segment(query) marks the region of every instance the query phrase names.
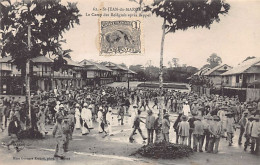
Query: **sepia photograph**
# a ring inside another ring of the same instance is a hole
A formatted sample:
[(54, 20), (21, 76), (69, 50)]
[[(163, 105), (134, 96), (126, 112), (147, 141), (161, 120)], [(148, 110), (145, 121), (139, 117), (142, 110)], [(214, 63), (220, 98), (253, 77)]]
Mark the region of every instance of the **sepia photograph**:
[(260, 0), (0, 0), (0, 165), (6, 165), (84, 164), (99, 165), (250, 165), (258, 165), (260, 161), (260, 51)]

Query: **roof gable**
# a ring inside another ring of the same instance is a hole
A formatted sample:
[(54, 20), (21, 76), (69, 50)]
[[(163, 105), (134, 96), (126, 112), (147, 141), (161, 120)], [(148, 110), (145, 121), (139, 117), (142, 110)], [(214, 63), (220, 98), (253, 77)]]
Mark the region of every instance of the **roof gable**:
[(257, 58), (250, 59), (239, 64), (237, 66), (222, 74), (223, 76), (228, 75), (240, 74), (243, 73), (248, 69), (256, 64), (258, 64), (260, 62), (260, 58), (259, 57)]

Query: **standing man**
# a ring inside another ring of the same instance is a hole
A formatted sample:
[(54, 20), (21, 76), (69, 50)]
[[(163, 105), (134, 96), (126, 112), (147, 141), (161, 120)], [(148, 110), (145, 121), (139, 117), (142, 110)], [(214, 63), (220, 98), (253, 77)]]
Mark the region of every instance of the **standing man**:
[(147, 114), (148, 113), (146, 120), (146, 125), (148, 137), (148, 144), (153, 143), (154, 128), (155, 120), (155, 116), (154, 118), (152, 110), (148, 110)]
[(97, 114), (98, 128), (99, 133), (102, 133), (103, 131), (101, 126), (103, 119), (103, 112), (102, 114), (103, 110), (102, 107), (99, 107), (99, 110)]
[(203, 136), (204, 132), (204, 128), (203, 124), (201, 120), (202, 120), (202, 117), (201, 116), (197, 116), (196, 119), (196, 121), (194, 121), (193, 139), (193, 149), (196, 153), (197, 151), (197, 146), (199, 143), (199, 152), (203, 152), (202, 149), (202, 142), (201, 137)]
[(130, 104), (130, 102), (128, 96), (125, 101), (125, 105), (126, 113), (127, 115), (129, 110)]
[(124, 106), (123, 108), (124, 104), (121, 104), (119, 109), (118, 112), (118, 121), (119, 123), (121, 119), (121, 125), (124, 125), (124, 113), (125, 115)]
[(39, 131), (42, 135), (44, 138), (46, 133), (47, 135), (47, 132), (45, 128), (45, 120), (46, 118), (44, 110), (45, 110), (43, 102), (40, 106), (40, 111), (39, 111), (37, 116), (38, 118), (37, 126)]
[(245, 111), (243, 114), (243, 115), (239, 121), (238, 123), (240, 126), (240, 131), (238, 143), (240, 145), (242, 145), (242, 137), (245, 131), (246, 124), (248, 120), (247, 117), (248, 115), (248, 111)]
[(165, 113), (167, 114), (164, 114), (162, 122), (162, 132), (164, 140), (164, 141), (169, 142), (169, 131), (170, 127), (169, 114)]
[(108, 113), (106, 115), (106, 119), (108, 127), (108, 131), (110, 136), (113, 136), (112, 125), (113, 120), (112, 113), (112, 109), (110, 106), (108, 109)]
[(55, 137), (57, 143), (55, 152), (54, 157), (61, 157), (59, 158), (63, 159), (65, 158), (64, 153), (64, 148), (65, 136), (63, 132), (62, 124), (62, 120), (61, 118), (57, 118), (56, 121), (57, 121), (54, 127), (53, 132), (53, 137)]
[(233, 138), (235, 129), (235, 122), (233, 116), (234, 115), (230, 112), (226, 114), (227, 118), (226, 123), (226, 128), (227, 136), (229, 144), (229, 146), (231, 146), (233, 142)]
[(260, 125), (259, 118), (260, 120), (260, 115), (256, 115), (254, 118), (254, 121), (252, 122), (251, 135), (252, 142), (251, 145), (251, 153), (256, 154), (260, 153), (259, 152), (259, 143), (260, 139), (259, 141), (260, 135)]
[(179, 124), (179, 129), (180, 143), (183, 145), (187, 145), (187, 141), (189, 134), (190, 127), (188, 122), (187, 121), (187, 116), (183, 115), (182, 118), (182, 120)]
[[(188, 145), (190, 147), (191, 147), (191, 143), (193, 131), (195, 126), (194, 127), (194, 123), (196, 119), (196, 114), (194, 113), (192, 117), (188, 120), (190, 128), (189, 132)], [(194, 142), (194, 139), (193, 140)]]

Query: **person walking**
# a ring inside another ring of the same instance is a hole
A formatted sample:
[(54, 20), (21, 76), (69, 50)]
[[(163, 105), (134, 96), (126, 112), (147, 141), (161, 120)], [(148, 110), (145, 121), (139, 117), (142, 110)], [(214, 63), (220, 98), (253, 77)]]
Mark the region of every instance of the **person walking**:
[(55, 152), (54, 157), (61, 157), (59, 158), (63, 159), (65, 158), (64, 151), (64, 144), (66, 139), (64, 138), (66, 138), (63, 132), (62, 124), (62, 120), (64, 119), (58, 118), (55, 120), (57, 121), (54, 127), (53, 132), (53, 137), (57, 138), (56, 139), (56, 143), (57, 141)]
[(140, 122), (144, 123), (146, 122), (143, 122), (140, 118), (141, 110), (138, 110), (138, 114), (136, 116), (134, 121), (133, 128), (132, 132), (129, 138), (129, 142), (131, 142), (131, 144), (134, 140), (133, 136), (135, 133), (137, 129), (143, 139), (144, 140), (148, 139), (145, 137), (144, 136), (142, 133), (142, 130), (140, 128)]
[[(21, 126), (19, 121), (16, 116), (13, 116), (11, 119), (11, 120), (8, 127), (8, 134), (11, 138), (11, 139), (7, 144), (8, 151), (10, 149), (9, 147), (10, 145), (14, 145), (15, 142), (18, 141), (18, 134), (21, 130)], [(17, 152), (19, 151), (18, 146), (15, 146), (15, 148)]]

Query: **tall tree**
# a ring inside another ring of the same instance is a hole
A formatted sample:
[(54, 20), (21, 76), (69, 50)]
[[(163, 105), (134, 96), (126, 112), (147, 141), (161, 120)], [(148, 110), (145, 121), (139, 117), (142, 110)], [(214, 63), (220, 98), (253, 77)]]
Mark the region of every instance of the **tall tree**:
[[(25, 0), (22, 2), (15, 2), (13, 5), (10, 0), (0, 0), (0, 11), (2, 40), (3, 46), (2, 44), (1, 56), (3, 57), (9, 55), (11, 55), (14, 61), (13, 61), (20, 69), (24, 69), (24, 64), (33, 57), (49, 55), (49, 56), (56, 55), (62, 56), (65, 53), (59, 53), (64, 51), (61, 46), (60, 42), (66, 42), (65, 40), (61, 40), (63, 33), (70, 29), (70, 28), (74, 27), (74, 24), (79, 24), (79, 19), (80, 15), (76, 3), (72, 3), (68, 2), (67, 6), (62, 5), (60, 0)], [(29, 33), (31, 33), (30, 42), (31, 45), (29, 45), (28, 38)], [(31, 47), (29, 52), (28, 47)]]
[(179, 59), (177, 58), (172, 58), (172, 60), (174, 67), (178, 67), (179, 63)]
[[(162, 29), (161, 49), (160, 54), (160, 74), (159, 78), (160, 82), (160, 88), (164, 87), (163, 86), (163, 58), (164, 42), (166, 34), (173, 32), (173, 33), (177, 30), (186, 30), (192, 27), (192, 28), (205, 27), (209, 29), (211, 24), (215, 21), (217, 22), (221, 21), (219, 15), (228, 13), (229, 9), (230, 9), (230, 5), (222, 0), (154, 0), (152, 4), (145, 4), (145, 11), (150, 11), (157, 16), (163, 18)], [(144, 0), (139, 0), (139, 3), (142, 4)]]
[(24, 78), (26, 73), (26, 88), (29, 110), (29, 118), (31, 117), (30, 104), (30, 74), (31, 76), (30, 63), (31, 59), (38, 56), (55, 55), (54, 66), (61, 66), (67, 61), (62, 58), (68, 56), (69, 50), (65, 51), (62, 48), (60, 43), (66, 40), (61, 40), (63, 33), (73, 27), (74, 27), (74, 24), (79, 24), (79, 19), (80, 15), (76, 3), (68, 3), (67, 6), (62, 5), (60, 0), (24, 0), (20, 2), (11, 3), (11, 0), (0, 0), (0, 13), (1, 43), (2, 43), (1, 50), (1, 56), (3, 57), (8, 55), (12, 56), (13, 63), (20, 69)]
[(209, 58), (207, 60), (208, 63), (210, 68), (213, 68), (221, 64), (222, 62), (221, 56), (220, 58), (216, 53), (212, 53), (214, 54), (211, 54)]

